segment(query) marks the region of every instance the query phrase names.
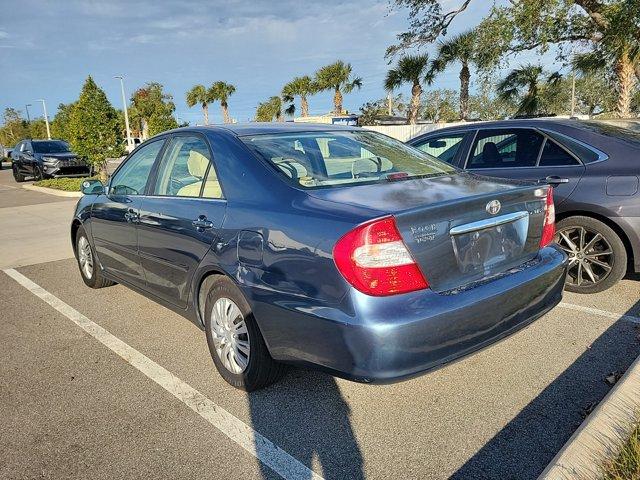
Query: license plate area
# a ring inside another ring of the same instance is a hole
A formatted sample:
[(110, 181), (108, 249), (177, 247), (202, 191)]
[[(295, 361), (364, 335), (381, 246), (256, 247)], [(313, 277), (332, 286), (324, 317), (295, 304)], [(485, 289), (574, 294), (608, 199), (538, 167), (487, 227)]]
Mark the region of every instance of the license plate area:
[(466, 224), (451, 228), (450, 233), (459, 270), (466, 275), (488, 275), (494, 273), (499, 266), (512, 264), (522, 258), (527, 238), (529, 226), (529, 212), (521, 211)]

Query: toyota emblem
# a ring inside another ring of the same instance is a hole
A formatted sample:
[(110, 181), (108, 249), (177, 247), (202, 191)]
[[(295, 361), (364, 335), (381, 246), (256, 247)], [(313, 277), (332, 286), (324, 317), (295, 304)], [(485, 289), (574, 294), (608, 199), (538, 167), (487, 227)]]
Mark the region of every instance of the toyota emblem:
[(494, 215), (495, 215), (500, 211), (501, 207), (501, 203), (497, 200), (493, 200), (486, 205), (486, 210), (489, 214)]

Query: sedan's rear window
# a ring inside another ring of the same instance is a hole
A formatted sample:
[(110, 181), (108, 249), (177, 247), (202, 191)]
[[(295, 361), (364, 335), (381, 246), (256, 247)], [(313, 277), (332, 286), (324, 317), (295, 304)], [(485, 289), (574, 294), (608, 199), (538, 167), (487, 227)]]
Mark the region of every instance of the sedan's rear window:
[(310, 188), (403, 180), (413, 178), (440, 176), (455, 173), (454, 168), (421, 151), (378, 133), (364, 131), (336, 131), (289, 133), (247, 136), (241, 138), (250, 149), (273, 166), (283, 175), (299, 186)]

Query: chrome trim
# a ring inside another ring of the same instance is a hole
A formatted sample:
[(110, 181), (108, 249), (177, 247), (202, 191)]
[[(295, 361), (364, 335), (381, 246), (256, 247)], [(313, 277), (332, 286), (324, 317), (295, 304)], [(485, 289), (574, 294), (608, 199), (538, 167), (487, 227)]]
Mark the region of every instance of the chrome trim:
[(529, 211), (520, 211), (514, 213), (503, 215), (496, 217), (482, 220), (458, 226), (451, 228), (449, 232), (451, 236), (465, 234), (474, 231), (481, 230), (497, 226), (516, 221), (529, 216)]

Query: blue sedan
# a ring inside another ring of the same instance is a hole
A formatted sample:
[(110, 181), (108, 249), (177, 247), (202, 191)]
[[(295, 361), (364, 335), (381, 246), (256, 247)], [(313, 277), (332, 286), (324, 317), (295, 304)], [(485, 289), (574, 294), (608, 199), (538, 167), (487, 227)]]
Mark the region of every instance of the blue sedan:
[(86, 181), (71, 226), (71, 238), (83, 280), (89, 287), (98, 288), (121, 283), (176, 311), (204, 330), (216, 369), (229, 384), (248, 391), (267, 386), (278, 379), (286, 363), (308, 366), (359, 382), (389, 382), (419, 374), (480, 349), (520, 329), (550, 310), (561, 300), (568, 257), (552, 243), (555, 231), (553, 196), (551, 187), (484, 178), (463, 172), (427, 154), (380, 134), (353, 127), (299, 124), (252, 124), (231, 126), (185, 128), (163, 133), (142, 144), (121, 164), (106, 186), (96, 181)]

